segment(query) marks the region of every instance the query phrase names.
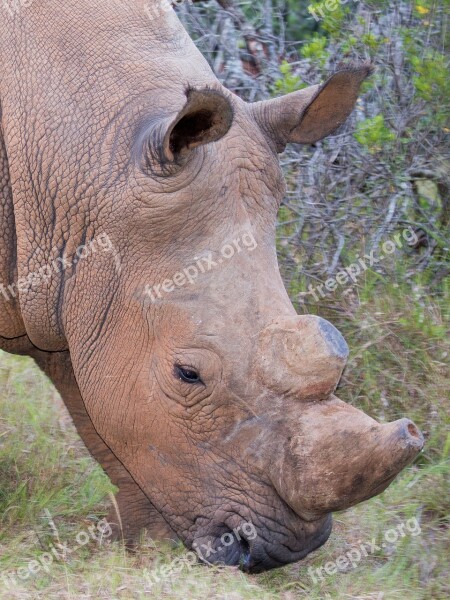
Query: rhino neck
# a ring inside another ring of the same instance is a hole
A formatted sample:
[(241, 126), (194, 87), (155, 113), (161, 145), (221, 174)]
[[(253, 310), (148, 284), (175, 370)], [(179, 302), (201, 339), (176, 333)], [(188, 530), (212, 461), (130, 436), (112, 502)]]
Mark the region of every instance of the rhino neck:
[[(80, 0), (61, 3), (56, 11), (51, 0), (42, 0), (22, 8), (20, 18), (7, 16), (0, 24), (2, 63), (0, 71), (0, 95), (3, 107), (3, 122), (11, 182), (9, 192), (8, 219), (15, 219), (15, 231), (4, 242), (8, 248), (7, 264), (15, 263), (14, 274), (4, 274), (22, 284), (18, 294), (21, 310), (7, 308), (13, 315), (13, 325), (3, 329), (5, 334), (22, 334), (24, 329), (34, 344), (44, 350), (57, 351), (67, 349), (65, 329), (70, 299), (75, 297), (74, 290), (78, 285), (87, 285), (85, 276), (77, 277), (81, 268), (72, 264), (78, 248), (114, 228), (110, 214), (120, 201), (128, 176), (129, 127), (138, 111), (147, 111), (154, 107), (177, 111), (184, 102), (186, 85), (205, 86), (215, 81), (214, 75), (171, 10), (148, 16), (145, 10), (147, 2), (123, 2), (119, 0)], [(117, 274), (111, 264), (98, 264), (97, 271), (105, 277), (104, 290), (112, 295)], [(35, 284), (27, 287), (28, 278), (47, 268), (53, 269), (49, 280), (34, 278)], [(57, 272), (54, 261), (69, 261), (73, 267)], [(10, 258), (17, 246), (17, 261)], [(14, 204), (14, 214), (11, 208), (11, 192)]]

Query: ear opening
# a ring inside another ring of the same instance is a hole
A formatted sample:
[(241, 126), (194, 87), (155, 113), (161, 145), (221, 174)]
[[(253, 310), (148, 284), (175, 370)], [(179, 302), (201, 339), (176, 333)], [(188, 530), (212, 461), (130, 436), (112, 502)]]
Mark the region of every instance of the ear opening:
[(165, 157), (171, 161), (184, 157), (191, 150), (199, 146), (208, 144), (219, 140), (226, 134), (231, 126), (233, 118), (233, 110), (230, 101), (222, 94), (214, 90), (198, 90), (188, 89), (186, 93), (187, 99), (186, 105), (173, 121), (166, 132), (163, 145)]
[(216, 117), (213, 112), (202, 109), (195, 113), (184, 116), (175, 126), (171, 132), (169, 139), (169, 146), (172, 153), (177, 154), (181, 152), (183, 148), (191, 148), (204, 142), (205, 134), (211, 131), (215, 125), (215, 121)]
[(135, 151), (136, 161), (144, 173), (155, 176), (168, 177), (177, 173), (195, 154), (195, 148), (218, 141), (226, 134), (232, 125), (234, 113), (231, 100), (219, 91), (210, 89), (196, 90), (189, 87), (186, 91), (186, 102), (183, 108), (176, 115), (156, 116), (151, 117), (149, 121), (141, 123), (136, 138)]

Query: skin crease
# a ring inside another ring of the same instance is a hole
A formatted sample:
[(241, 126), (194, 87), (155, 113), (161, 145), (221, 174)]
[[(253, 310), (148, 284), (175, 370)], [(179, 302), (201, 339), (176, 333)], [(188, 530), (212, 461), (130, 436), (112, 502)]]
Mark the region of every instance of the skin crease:
[[(0, 295), (0, 349), (32, 356), (57, 386), (88, 449), (120, 489), (117, 498), (121, 522), (113, 511), (109, 518), (130, 545), (145, 527), (154, 538), (180, 539), (190, 548), (214, 547), (207, 561), (237, 564), (253, 573), (297, 560), (325, 542), (331, 530), (331, 513), (381, 492), (422, 447), (422, 435), (406, 418), (384, 426), (332, 396), (348, 355), (344, 341), (330, 324), (313, 316), (297, 317), (279, 275), (274, 241), (277, 210), (285, 188), (276, 153), (288, 142), (317, 140), (336, 128), (349, 113), (368, 67), (341, 72), (322, 89), (317, 86), (276, 101), (247, 105), (220, 85), (173, 13), (166, 11), (150, 22), (140, 1), (125, 3), (103, 0), (64, 2), (54, 10), (52, 0), (36, 0), (16, 15), (3, 14), (0, 23), (0, 185), (0, 282), (11, 284), (59, 256), (74, 257), (76, 249), (106, 232), (115, 251), (94, 253), (9, 302)], [(250, 231), (257, 247), (244, 249), (188, 284), (151, 302), (145, 286), (160, 284), (210, 252), (217, 261), (224, 244), (240, 238)], [(219, 537), (247, 521), (253, 523), (258, 536), (223, 547)], [(197, 371), (202, 381), (193, 384), (182, 381), (175, 371), (175, 364)], [(208, 116), (197, 129), (193, 124), (201, 109)]]

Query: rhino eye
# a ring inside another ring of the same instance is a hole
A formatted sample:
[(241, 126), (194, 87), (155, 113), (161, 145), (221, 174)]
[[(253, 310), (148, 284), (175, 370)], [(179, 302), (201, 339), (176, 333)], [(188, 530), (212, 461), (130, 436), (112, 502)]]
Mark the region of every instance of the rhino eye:
[(187, 383), (192, 384), (203, 383), (198, 373), (194, 370), (190, 368), (183, 367), (179, 365), (175, 365), (175, 375), (181, 380)]

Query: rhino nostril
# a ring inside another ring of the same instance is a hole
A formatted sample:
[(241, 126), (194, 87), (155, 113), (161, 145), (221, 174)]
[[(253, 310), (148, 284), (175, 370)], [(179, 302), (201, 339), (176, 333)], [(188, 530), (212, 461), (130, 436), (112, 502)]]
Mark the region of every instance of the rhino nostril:
[(407, 427), (407, 429), (411, 436), (421, 439), (421, 436), (417, 428), (414, 424), (415, 423), (410, 422)]
[(327, 343), (332, 355), (343, 360), (347, 359), (349, 352), (348, 346), (343, 337), (340, 333), (331, 323), (324, 319), (320, 318), (319, 324), (320, 330), (324, 338)]
[(393, 424), (397, 424), (396, 431), (396, 436), (402, 447), (416, 450), (418, 451), (422, 449), (424, 442), (423, 435), (413, 422), (408, 419), (401, 419)]

